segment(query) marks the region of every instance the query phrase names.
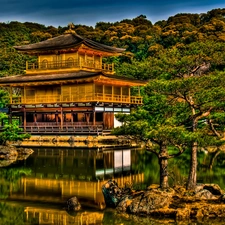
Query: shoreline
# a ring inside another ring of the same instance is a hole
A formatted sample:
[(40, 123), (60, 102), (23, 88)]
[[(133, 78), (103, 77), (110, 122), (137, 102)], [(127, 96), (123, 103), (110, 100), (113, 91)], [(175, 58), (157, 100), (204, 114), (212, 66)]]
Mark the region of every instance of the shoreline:
[(149, 216), (153, 218), (169, 218), (174, 219), (177, 221), (184, 221), (190, 219), (201, 220), (206, 218), (210, 219), (221, 218), (225, 218), (225, 191), (221, 189), (219, 185), (215, 184), (198, 184), (194, 190), (188, 190), (184, 187), (179, 185), (163, 190), (157, 185), (150, 185), (146, 190), (136, 191), (129, 188), (120, 188), (114, 180), (109, 180), (102, 188), (102, 190), (107, 207), (115, 208), (116, 211), (120, 213), (125, 213), (129, 215), (145, 216)]
[(97, 147), (95, 148), (104, 147), (122, 146), (131, 147), (142, 147), (144, 146), (140, 143), (130, 139), (124, 136), (117, 136), (113, 135), (101, 136), (95, 136), (85, 135), (81, 136), (77, 135), (33, 135), (28, 139), (24, 140), (13, 143), (14, 146), (19, 147), (41, 147), (39, 146), (46, 147), (85, 147), (92, 148)]

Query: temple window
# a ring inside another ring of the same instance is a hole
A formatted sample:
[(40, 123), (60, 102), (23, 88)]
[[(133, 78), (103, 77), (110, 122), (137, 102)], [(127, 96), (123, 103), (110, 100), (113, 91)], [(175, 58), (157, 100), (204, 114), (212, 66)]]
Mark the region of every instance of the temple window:
[(110, 94), (111, 96), (112, 92), (112, 86), (105, 86), (105, 94)]
[(114, 95), (121, 95), (121, 88), (119, 87), (114, 87)]
[(101, 85), (96, 85), (95, 88), (95, 92), (98, 93), (103, 93), (103, 86)]
[(69, 57), (66, 61), (66, 66), (69, 67), (73, 67), (74, 65), (74, 58), (73, 57)]
[(129, 88), (127, 87), (122, 87), (122, 94), (125, 95), (129, 95)]
[(43, 69), (47, 69), (48, 67), (48, 61), (49, 60), (45, 59), (41, 62), (41, 68)]

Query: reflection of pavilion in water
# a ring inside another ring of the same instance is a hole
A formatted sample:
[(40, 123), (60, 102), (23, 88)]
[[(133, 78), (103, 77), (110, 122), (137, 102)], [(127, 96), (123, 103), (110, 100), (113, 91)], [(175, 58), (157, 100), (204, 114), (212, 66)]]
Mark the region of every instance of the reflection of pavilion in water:
[[(14, 200), (23, 200), (35, 202), (64, 203), (66, 199), (73, 196), (77, 196), (81, 203), (85, 207), (94, 207), (99, 209), (104, 207), (104, 200), (101, 188), (104, 183), (109, 179), (115, 179), (118, 183), (119, 186), (123, 186), (126, 182), (139, 184), (144, 182), (144, 175), (134, 167), (137, 161), (140, 150), (134, 149), (110, 149), (102, 151), (95, 150), (49, 149), (40, 149), (36, 149), (33, 155), (28, 158), (25, 165), (33, 170), (32, 176), (23, 177), (20, 182), (20, 190), (15, 193), (12, 192), (9, 199)], [(26, 208), (27, 216), (35, 216), (39, 211), (39, 217), (43, 215), (50, 218), (53, 212), (43, 211), (35, 207), (31, 208)], [(67, 224), (65, 223), (55, 223), (56, 224)]]
[(104, 214), (102, 211), (96, 212), (86, 212), (88, 211), (83, 212), (79, 212), (74, 215), (74, 216), (70, 215), (64, 210), (50, 209), (34, 207), (26, 207), (25, 211), (26, 215), (26, 222), (30, 222), (35, 220), (38, 224), (42, 224), (42, 225), (46, 224), (63, 225), (67, 225), (71, 224), (76, 225), (81, 225), (102, 224), (103, 220)]

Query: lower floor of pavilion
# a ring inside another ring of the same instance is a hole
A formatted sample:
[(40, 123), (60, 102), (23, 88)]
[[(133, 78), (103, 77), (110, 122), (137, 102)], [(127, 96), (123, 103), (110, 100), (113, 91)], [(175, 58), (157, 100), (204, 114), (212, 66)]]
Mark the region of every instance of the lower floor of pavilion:
[(86, 103), (81, 106), (72, 107), (64, 106), (55, 107), (41, 106), (21, 106), (19, 105), (15, 106), (11, 106), (9, 110), (9, 117), (11, 121), (13, 120), (17, 122), (24, 132), (27, 132), (33, 134), (56, 133), (87, 134), (85, 133), (94, 134), (100, 134), (105, 131), (109, 131), (116, 127), (120, 126), (121, 124), (116, 118), (116, 113), (130, 113), (130, 106), (108, 106), (102, 105), (88, 106)]

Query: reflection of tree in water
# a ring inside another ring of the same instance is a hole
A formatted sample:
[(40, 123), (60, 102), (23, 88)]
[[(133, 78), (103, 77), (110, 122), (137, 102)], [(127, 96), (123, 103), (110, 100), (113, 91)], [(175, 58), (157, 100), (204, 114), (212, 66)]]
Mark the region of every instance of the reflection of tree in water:
[[(17, 191), (19, 187), (19, 181), (22, 176), (31, 174), (31, 170), (26, 168), (1, 168), (0, 171), (0, 181), (1, 179), (0, 188), (0, 199), (4, 199), (8, 197), (9, 193), (13, 191)], [(0, 202), (0, 224), (3, 225), (15, 225), (13, 224), (19, 225), (23, 225), (25, 220), (24, 219), (24, 207), (20, 207), (16, 206), (14, 207), (4, 202)]]
[(141, 217), (139, 216), (126, 214), (122, 213), (118, 213), (114, 210), (107, 210), (104, 212), (103, 225), (116, 225), (120, 224), (127, 225), (135, 225), (139, 224), (146, 225), (155, 224), (153, 225), (171, 224), (175, 224), (175, 221), (172, 219), (164, 219), (160, 218), (158, 219), (150, 217), (145, 216)]
[(24, 207), (22, 207), (10, 205), (6, 203), (0, 203), (0, 224), (3, 225), (25, 225), (24, 211)]
[[(221, 188), (225, 190), (225, 172), (224, 174), (225, 168), (225, 153), (223, 152), (222, 152), (219, 154), (216, 153), (218, 152), (211, 152), (213, 153), (209, 153), (206, 155), (204, 157), (203, 165), (201, 169), (200, 178), (201, 179), (203, 183), (215, 183), (219, 184)], [(212, 159), (213, 161), (213, 166), (212, 164)], [(211, 164), (212, 166), (210, 169)]]
[(0, 181), (1, 179), (0, 188), (0, 199), (2, 199), (7, 198), (10, 192), (18, 190), (19, 186), (19, 181), (21, 177), (27, 175), (31, 174), (31, 170), (27, 168), (1, 168), (0, 171)]
[(143, 172), (144, 174), (144, 183), (142, 187), (138, 187), (134, 186), (135, 189), (143, 189), (150, 185), (151, 184), (157, 184), (159, 180), (159, 166), (157, 157), (153, 154), (149, 152), (145, 151), (138, 151), (135, 159), (135, 163), (132, 164), (132, 170), (134, 170), (137, 172)]
[[(197, 182), (200, 183), (215, 183), (221, 186), (222, 189), (225, 189), (225, 175), (224, 171), (225, 165), (225, 153), (216, 154), (218, 153), (216, 152), (209, 152), (199, 151), (198, 154), (198, 173), (197, 178), (198, 178)], [(180, 156), (171, 160), (169, 167), (170, 174), (172, 179), (170, 181), (171, 185), (182, 184), (184, 184), (187, 179), (190, 162), (190, 153), (187, 151)], [(212, 163), (212, 159), (213, 161), (213, 166)]]

